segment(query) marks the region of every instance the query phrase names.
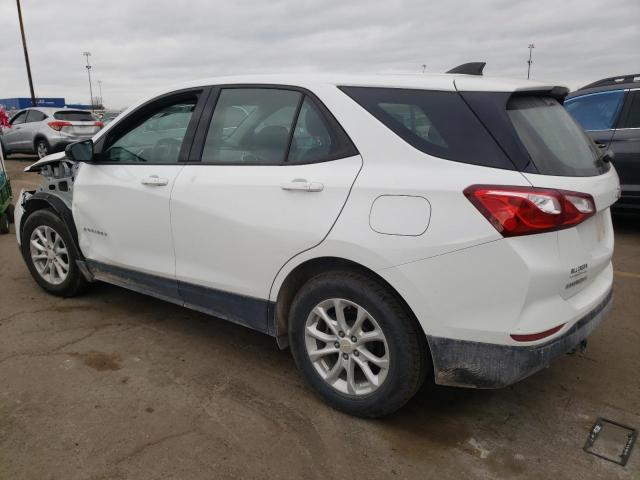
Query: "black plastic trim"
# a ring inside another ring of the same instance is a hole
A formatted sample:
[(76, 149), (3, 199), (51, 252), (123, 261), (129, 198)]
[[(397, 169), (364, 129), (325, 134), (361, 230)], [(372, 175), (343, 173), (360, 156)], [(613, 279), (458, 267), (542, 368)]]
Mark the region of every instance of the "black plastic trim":
[(529, 346), (503, 345), (428, 336), (434, 366), (435, 382), (444, 385), (490, 389), (505, 387), (529, 376), (545, 367), (556, 358), (572, 350), (584, 340), (599, 324), (607, 314), (612, 306), (612, 290), (610, 290), (598, 304), (578, 321), (564, 334), (543, 344)]
[(273, 316), (275, 311), (274, 302), (266, 300), (219, 290), (133, 270), (106, 264), (92, 260), (87, 260), (86, 265), (93, 276), (97, 279), (176, 304), (220, 318), (273, 336)]

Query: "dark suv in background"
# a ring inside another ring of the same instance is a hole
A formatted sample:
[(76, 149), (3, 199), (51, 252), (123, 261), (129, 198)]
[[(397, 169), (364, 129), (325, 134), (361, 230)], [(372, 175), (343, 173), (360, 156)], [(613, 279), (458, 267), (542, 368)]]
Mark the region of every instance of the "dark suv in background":
[(577, 120), (599, 147), (613, 151), (614, 155), (613, 163), (620, 178), (622, 196), (615, 206), (617, 210), (634, 211), (640, 213), (640, 73), (602, 79), (581, 88), (567, 96), (564, 104), (569, 113)]

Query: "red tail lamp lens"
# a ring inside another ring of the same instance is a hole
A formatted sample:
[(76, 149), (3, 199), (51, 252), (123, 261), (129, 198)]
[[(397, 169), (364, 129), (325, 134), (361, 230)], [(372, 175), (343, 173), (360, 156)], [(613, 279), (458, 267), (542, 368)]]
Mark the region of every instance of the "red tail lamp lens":
[(591, 195), (561, 190), (530, 187), (479, 185), (473, 185), (464, 190), (464, 194), (471, 202), (492, 224), (503, 236), (507, 237), (541, 233), (573, 227), (596, 213), (595, 203)]

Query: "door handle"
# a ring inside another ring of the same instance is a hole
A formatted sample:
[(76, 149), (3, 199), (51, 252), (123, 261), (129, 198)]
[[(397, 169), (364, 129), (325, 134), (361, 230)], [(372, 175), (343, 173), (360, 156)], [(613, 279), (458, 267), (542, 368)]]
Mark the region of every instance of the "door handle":
[(607, 144), (599, 141), (595, 141), (594, 143), (601, 149), (607, 148)]
[(161, 178), (156, 175), (151, 175), (151, 176), (144, 178), (141, 180), (141, 184), (151, 186), (166, 186), (169, 182), (169, 180), (165, 178)]
[(282, 189), (288, 191), (295, 191), (316, 192), (321, 192), (324, 188), (324, 184), (317, 182), (309, 182), (305, 179), (295, 179), (288, 183), (280, 185)]

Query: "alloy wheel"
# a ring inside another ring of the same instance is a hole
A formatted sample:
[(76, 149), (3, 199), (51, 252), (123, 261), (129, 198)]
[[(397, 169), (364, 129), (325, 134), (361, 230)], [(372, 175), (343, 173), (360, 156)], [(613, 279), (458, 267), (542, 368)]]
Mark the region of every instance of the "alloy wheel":
[(48, 150), (47, 146), (44, 141), (39, 141), (37, 144), (36, 151), (37, 149), (37, 154), (40, 159), (48, 155)]
[(333, 298), (321, 302), (310, 312), (305, 324), (305, 344), (307, 353), (316, 371), (325, 382), (338, 391), (351, 396), (361, 396), (371, 394), (383, 384), (388, 374), (390, 362), (389, 348), (383, 330), (375, 319), (361, 306), (349, 300)]
[(46, 225), (41, 225), (34, 229), (30, 238), (30, 252), (32, 261), (38, 273), (43, 279), (51, 284), (58, 285), (65, 281), (69, 273), (69, 256), (67, 248), (61, 235), (52, 228)]

